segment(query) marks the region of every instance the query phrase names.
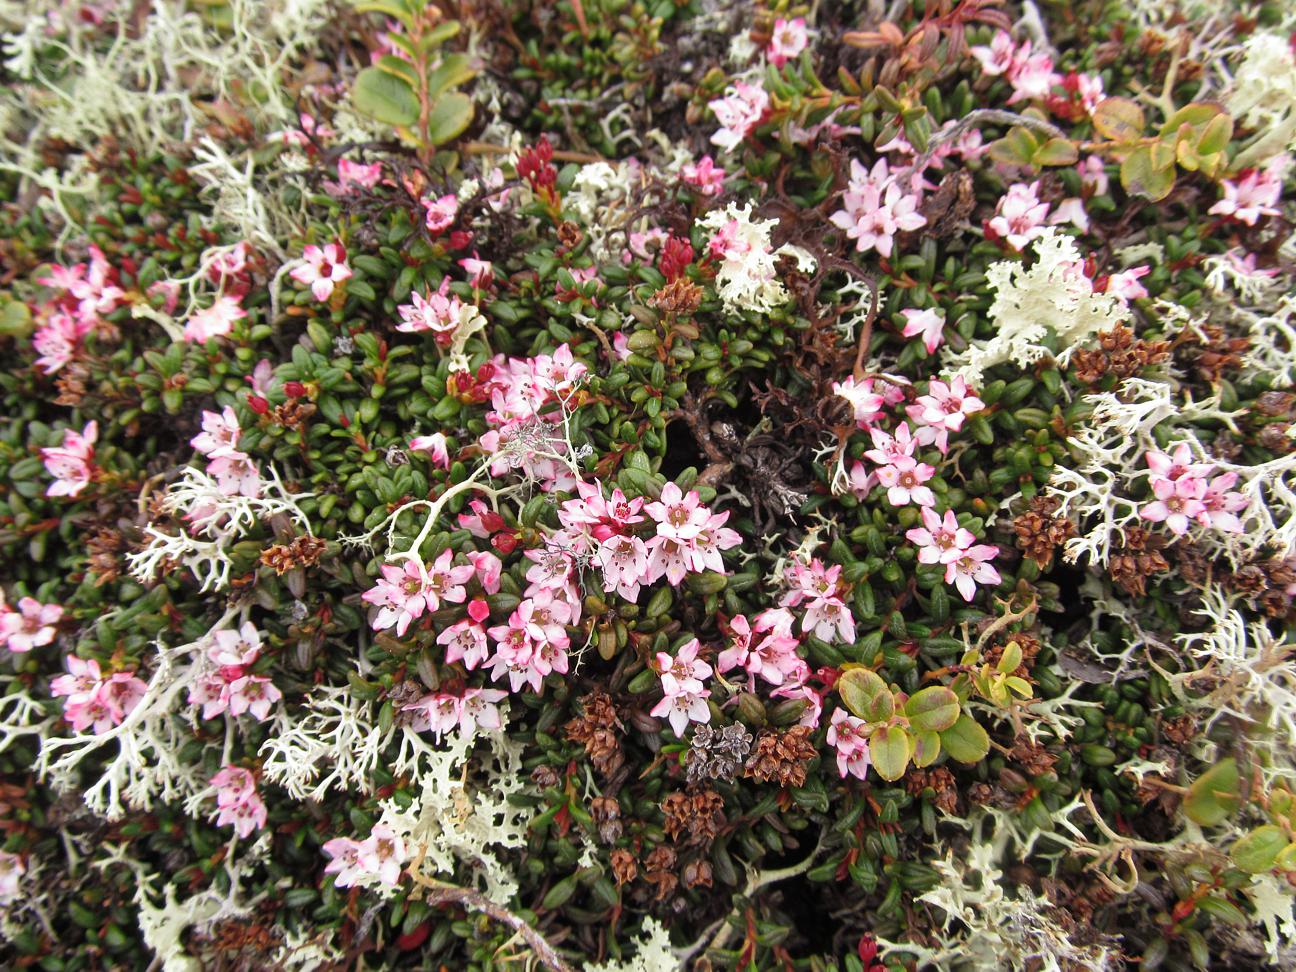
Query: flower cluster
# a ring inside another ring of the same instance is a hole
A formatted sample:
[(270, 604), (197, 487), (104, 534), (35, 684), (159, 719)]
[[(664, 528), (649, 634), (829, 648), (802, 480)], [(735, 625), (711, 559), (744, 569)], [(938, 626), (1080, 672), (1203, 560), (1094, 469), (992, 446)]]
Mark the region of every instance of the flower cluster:
[(833, 713), (825, 739), (836, 751), (836, 760), (839, 774), (843, 779), (849, 775), (864, 780), (871, 763), (868, 735), (866, 731), (866, 724), (863, 720), (852, 715), (843, 708), (837, 708)]
[(879, 158), (871, 170), (852, 159), (850, 183), (842, 195), (842, 208), (832, 214), (831, 221), (846, 232), (847, 236), (854, 241), (857, 252), (875, 250), (881, 257), (891, 257), (897, 233), (916, 230), (926, 225), (926, 219), (918, 210), (922, 198), (916, 191), (904, 188), (906, 182), (916, 185), (908, 169), (892, 173), (885, 157)]
[(341, 888), (379, 884), (395, 886), (399, 883), (401, 870), (408, 853), (404, 841), (387, 826), (380, 824), (373, 827), (369, 837), (361, 841), (341, 837), (330, 840), (323, 844), (323, 850), (331, 859), (325, 867), (325, 873), (334, 874), (337, 887)]
[(90, 421), (80, 433), (70, 429), (64, 430), (62, 445), (42, 448), (41, 455), (45, 468), (56, 480), (48, 487), (46, 495), (76, 497), (90, 484), (94, 475), (94, 445), (98, 436), (98, 422)]
[(919, 563), (945, 565), (945, 583), (955, 585), (965, 600), (972, 601), (977, 584), (998, 584), (1002, 578), (990, 562), (998, 553), (998, 547), (976, 543), (976, 536), (960, 525), (952, 510), (947, 510), (942, 517), (929, 507), (924, 507), (921, 512), (923, 526), (909, 529), (905, 537), (918, 546)]
[(261, 495), (262, 480), (255, 461), (246, 453), (237, 449), (241, 428), (232, 406), (226, 406), (218, 413), (204, 410), (202, 414), (202, 432), (191, 439), (191, 445), (207, 459), (207, 473), (218, 483), (220, 492), (228, 496), (243, 496), (254, 500)]
[(226, 765), (210, 779), (210, 783), (215, 789), (218, 809), (217, 826), (233, 826), (239, 838), (246, 838), (266, 824), (268, 814), (266, 806), (256, 789), (256, 779), (249, 769)]
[(710, 722), (710, 711), (707, 701), (711, 693), (704, 688), (703, 681), (712, 675), (713, 668), (698, 657), (701, 645), (696, 638), (680, 647), (673, 657), (668, 653), (662, 651), (656, 655), (654, 666), (660, 677), (663, 697), (649, 713), (656, 717), (666, 717), (677, 737), (682, 737), (690, 722), (705, 723)]
[(54, 678), (50, 684), (52, 695), (64, 698), (64, 717), (78, 733), (92, 727), (95, 734), (101, 734), (120, 724), (145, 695), (148, 686), (131, 671), (104, 676), (97, 661), (69, 655), (66, 660), (68, 673)]
[(1212, 476), (1215, 464), (1195, 462), (1188, 442), (1182, 442), (1169, 454), (1150, 449), (1145, 456), (1149, 471), (1149, 484), (1155, 499), (1139, 508), (1139, 517), (1150, 522), (1162, 523), (1177, 536), (1185, 534), (1193, 523), (1203, 527), (1233, 533), (1241, 532), (1244, 527), (1236, 514), (1249, 506), (1246, 497), (1233, 489), (1239, 478), (1237, 473), (1229, 472)]
[(190, 705), (202, 705), (202, 718), (210, 719), (224, 712), (236, 717), (248, 712), (258, 721), (263, 721), (269, 716), (272, 705), (283, 697), (268, 676), (252, 674), (252, 667), (260, 656), (262, 645), (260, 633), (248, 620), (237, 630), (220, 630), (211, 635), (213, 643), (207, 650), (207, 659), (213, 668), (197, 679), (190, 689), (188, 699)]
[(999, 30), (989, 46), (973, 46), (971, 52), (981, 64), (983, 73), (990, 76), (1003, 76), (1012, 87), (1013, 93), (1008, 100), (1009, 105), (1023, 100), (1036, 101), (1047, 99), (1054, 86), (1062, 82), (1062, 78), (1055, 72), (1052, 58), (1046, 51), (1032, 52), (1032, 41), (1028, 40), (1017, 46), (1007, 32)]
[(37, 282), (54, 289), (55, 295), (40, 307), (38, 313), (44, 322), (33, 334), (33, 346), (39, 356), (34, 364), (47, 374), (52, 374), (65, 366), (79, 350), (83, 339), (88, 335), (105, 327), (104, 318), (126, 302), (126, 293), (119, 284), (117, 271), (110, 265), (99, 246), (90, 245), (90, 262), (67, 266), (53, 264), (47, 276), (37, 277)]

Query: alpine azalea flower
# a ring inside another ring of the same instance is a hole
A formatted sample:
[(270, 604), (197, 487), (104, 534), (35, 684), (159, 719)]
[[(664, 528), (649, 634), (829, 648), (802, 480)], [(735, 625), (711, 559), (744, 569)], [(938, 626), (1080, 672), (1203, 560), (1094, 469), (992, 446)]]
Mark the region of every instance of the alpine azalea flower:
[(1030, 184), (1018, 183), (1011, 186), (1005, 196), (1001, 197), (996, 210), (996, 215), (988, 223), (989, 228), (1006, 241), (1016, 250), (1022, 250), (1033, 240), (1044, 234), (1050, 206), (1038, 199), (1039, 181)]
[(353, 273), (346, 263), (346, 253), (340, 244), (330, 243), (322, 247), (313, 244), (305, 246), (303, 254), (303, 263), (290, 272), (290, 277), (304, 285), (309, 286), (316, 300), (321, 302), (329, 300), (337, 284), (351, 277)]
[(253, 774), (247, 769), (226, 765), (209, 782), (217, 789), (218, 826), (233, 825), (239, 838), (246, 838), (267, 823), (267, 808), (257, 792)]
[(770, 99), (760, 83), (738, 82), (727, 90), (724, 97), (710, 101), (708, 105), (722, 127), (712, 135), (711, 142), (725, 150), (734, 150), (759, 123), (769, 107)]
[(411, 439), (409, 445), (411, 450), (426, 453), (430, 458), (433, 464), (443, 469), (449, 469), (450, 463), (445, 435), (439, 431), (426, 436), (421, 436)]
[(958, 558), (946, 563), (945, 582), (954, 584), (966, 601), (970, 601), (974, 598), (977, 584), (998, 584), (1002, 578), (989, 561), (999, 554), (998, 547), (979, 543), (960, 552)]
[(1279, 167), (1272, 165), (1266, 168), (1246, 170), (1237, 181), (1226, 179), (1220, 182), (1225, 196), (1208, 210), (1210, 214), (1226, 216), (1251, 226), (1255, 225), (1263, 215), (1280, 215), (1281, 211), (1277, 207), (1282, 188), (1282, 178), (1278, 175)]
[(448, 194), (435, 199), (423, 199), (421, 203), (426, 211), (426, 226), (429, 232), (437, 236), (453, 224), (458, 212), (458, 201), (456, 195)]
[(931, 308), (921, 309), (907, 308), (901, 311), (907, 320), (902, 332), (904, 337), (921, 336), (927, 353), (932, 354), (943, 341), (943, 331), (945, 320), (943, 311)]
[(680, 174), (683, 181), (697, 189), (701, 196), (715, 196), (721, 192), (726, 172), (716, 164), (710, 155), (705, 155), (696, 163), (687, 163), (680, 169)]
[(97, 421), (90, 421), (79, 434), (70, 429), (64, 431), (62, 446), (41, 448), (41, 454), (45, 468), (56, 480), (46, 491), (46, 496), (60, 496), (77, 497), (89, 484), (93, 475), (94, 444), (98, 435)]
[(963, 552), (974, 544), (976, 539), (972, 532), (960, 526), (952, 510), (947, 510), (942, 518), (929, 507), (924, 507), (921, 511), (923, 526), (909, 529), (906, 533), (906, 538), (919, 547), (918, 558), (921, 564), (948, 564), (959, 558)]
[(30, 597), (24, 597), (18, 602), (16, 611), (8, 608), (0, 598), (0, 640), (12, 653), (26, 653), (34, 648), (50, 644), (55, 637), (57, 625), (63, 615), (63, 607), (52, 604), (44, 604)]
[(797, 57), (806, 49), (809, 41), (805, 18), (799, 17), (791, 20), (780, 18), (776, 19), (767, 50), (767, 55), (771, 64), (779, 68), (783, 67), (788, 61)]
[(241, 305), (239, 297), (229, 294), (223, 294), (216, 298), (212, 305), (191, 315), (184, 327), (182, 335), (185, 340), (197, 343), (203, 343), (215, 337), (223, 337), (229, 334), (235, 322), (247, 316), (247, 312)]
[(867, 735), (864, 731), (867, 723), (838, 707), (833, 713), (825, 740), (836, 749), (839, 775), (844, 778), (849, 775), (864, 779), (871, 764)]

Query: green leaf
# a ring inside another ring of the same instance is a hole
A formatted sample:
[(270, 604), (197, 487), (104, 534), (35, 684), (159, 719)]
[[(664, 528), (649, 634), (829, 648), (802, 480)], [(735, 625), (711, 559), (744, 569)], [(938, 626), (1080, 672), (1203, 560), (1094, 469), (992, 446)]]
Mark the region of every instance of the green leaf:
[(899, 780), (904, 774), (910, 760), (912, 739), (903, 728), (896, 726), (879, 728), (870, 737), (870, 752), (871, 762), (880, 777), (889, 782)]
[(950, 728), (940, 733), (940, 737), (943, 748), (954, 760), (967, 764), (974, 764), (985, 758), (991, 748), (987, 732), (969, 715), (963, 713)]
[(476, 72), (468, 55), (463, 53), (456, 53), (446, 56), (439, 65), (428, 74), (428, 83), (429, 97), (434, 100), (439, 99), (442, 94), (463, 84), (475, 76)]
[(418, 75), (414, 67), (409, 61), (389, 55), (383, 55), (375, 66), (380, 70), (391, 75), (404, 82), (412, 91), (416, 91), (418, 86)]
[(933, 731), (918, 731), (913, 734), (914, 745), (913, 760), (916, 766), (923, 767), (930, 765), (938, 757), (941, 750), (940, 735)]
[(1117, 97), (1110, 97), (1105, 99), (1095, 107), (1092, 117), (1095, 130), (1105, 137), (1118, 142), (1130, 142), (1142, 137), (1145, 126), (1145, 117), (1142, 109), (1133, 100)]
[(1249, 873), (1256, 874), (1267, 872), (1273, 868), (1289, 841), (1281, 827), (1273, 824), (1267, 824), (1256, 828), (1235, 842), (1229, 852), (1235, 866)]
[(1014, 127), (1002, 138), (992, 143), (988, 152), (993, 160), (1006, 164), (1029, 165), (1039, 147), (1039, 142), (1029, 130), (1023, 127)]
[(882, 678), (870, 669), (854, 668), (844, 673), (838, 681), (837, 686), (843, 702), (852, 713), (867, 722), (886, 722), (894, 715), (895, 705), (893, 693)]
[(1205, 128), (1216, 118), (1222, 114), (1218, 107), (1210, 104), (1194, 102), (1186, 105), (1176, 111), (1168, 118), (1162, 126), (1159, 134), (1163, 137), (1176, 135), (1185, 124), (1191, 128)]
[(1079, 159), (1079, 153), (1075, 144), (1069, 140), (1055, 137), (1048, 140), (1033, 154), (1032, 161), (1037, 166), (1064, 166), (1073, 164)]
[(445, 144), (460, 135), (472, 122), (474, 111), (473, 103), (469, 96), (461, 92), (452, 92), (441, 98), (434, 106), (429, 116), (426, 134), (427, 141), (434, 145)]
[(355, 5), (355, 9), (361, 13), (379, 13), (403, 23), (408, 27), (410, 23), (410, 13), (406, 5), (398, 0), (359, 0)]
[(1228, 757), (1211, 767), (1191, 785), (1183, 801), (1183, 810), (1187, 817), (1202, 826), (1211, 826), (1222, 822), (1238, 809), (1241, 803), (1240, 790), (1240, 776), (1235, 758)]
[(1205, 127), (1195, 146), (1198, 156), (1204, 156), (1213, 155), (1224, 150), (1231, 139), (1234, 125), (1232, 117), (1227, 114), (1221, 113), (1211, 120)]
[(423, 38), (423, 46), (425, 51), (439, 46), (460, 32), (461, 26), (458, 21), (448, 21), (439, 25)]
[(919, 691), (909, 698), (905, 706), (905, 713), (912, 727), (918, 731), (938, 733), (954, 725), (960, 715), (960, 707), (958, 698), (952, 690), (943, 686), (930, 686)]
[(369, 67), (360, 72), (352, 92), (353, 103), (359, 112), (386, 124), (407, 127), (419, 120), (419, 104), (417, 96), (411, 87), (395, 76), (376, 67)]
[(1157, 167), (1153, 162), (1151, 151), (1148, 146), (1143, 146), (1130, 153), (1122, 163), (1120, 173), (1121, 183), (1128, 192), (1134, 195), (1141, 195), (1154, 201), (1165, 198), (1173, 187), (1174, 181), (1173, 163), (1170, 167)]

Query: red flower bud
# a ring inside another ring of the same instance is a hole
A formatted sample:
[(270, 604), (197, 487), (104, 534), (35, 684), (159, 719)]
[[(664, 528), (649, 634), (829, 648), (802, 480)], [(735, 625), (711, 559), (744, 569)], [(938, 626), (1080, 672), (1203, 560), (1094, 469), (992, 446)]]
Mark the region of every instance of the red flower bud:
[(248, 406), (258, 415), (265, 415), (269, 410), (269, 402), (263, 397), (254, 394), (250, 394), (247, 399)]
[(296, 398), (304, 397), (307, 393), (305, 386), (301, 382), (295, 381), (289, 381), (284, 384), (284, 391), (289, 397)]
[(492, 545), (502, 553), (507, 555), (515, 550), (518, 544), (518, 539), (516, 534), (508, 533), (497, 533), (491, 540)]
[(505, 528), (505, 522), (503, 518), (499, 513), (492, 511), (482, 512), (480, 519), (482, 528), (491, 533), (495, 533)]
[(471, 243), (474, 236), (471, 232), (463, 230), (455, 230), (450, 234), (449, 241), (449, 245), (452, 250), (459, 250), (466, 249)]

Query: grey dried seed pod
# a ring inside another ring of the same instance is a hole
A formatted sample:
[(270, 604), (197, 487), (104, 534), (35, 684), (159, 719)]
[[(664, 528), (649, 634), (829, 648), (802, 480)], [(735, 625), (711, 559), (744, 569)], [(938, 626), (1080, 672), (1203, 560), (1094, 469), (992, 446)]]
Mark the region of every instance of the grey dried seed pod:
[(717, 730), (709, 725), (701, 725), (695, 730), (686, 766), (686, 779), (691, 783), (720, 779), (732, 782), (745, 760), (750, 750), (752, 737), (745, 727), (737, 722)]

